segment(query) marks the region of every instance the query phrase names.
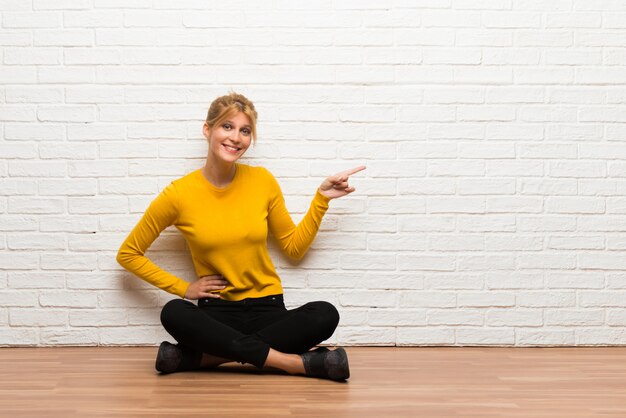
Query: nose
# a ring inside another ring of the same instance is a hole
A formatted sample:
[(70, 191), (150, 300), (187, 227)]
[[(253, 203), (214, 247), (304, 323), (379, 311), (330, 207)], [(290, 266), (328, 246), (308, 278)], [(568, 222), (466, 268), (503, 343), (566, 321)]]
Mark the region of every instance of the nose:
[(242, 133), (239, 131), (235, 132), (233, 132), (229, 137), (230, 140), (236, 143), (242, 142), (241, 141), (241, 137)]

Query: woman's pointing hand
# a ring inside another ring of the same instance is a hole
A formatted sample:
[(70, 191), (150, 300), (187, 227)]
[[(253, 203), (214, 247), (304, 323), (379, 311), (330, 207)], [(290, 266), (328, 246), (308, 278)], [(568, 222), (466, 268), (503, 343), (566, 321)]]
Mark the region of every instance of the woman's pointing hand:
[(331, 199), (342, 197), (355, 191), (355, 188), (349, 186), (348, 182), (349, 176), (365, 169), (365, 166), (360, 166), (337, 173), (325, 179), (319, 188), (321, 194)]

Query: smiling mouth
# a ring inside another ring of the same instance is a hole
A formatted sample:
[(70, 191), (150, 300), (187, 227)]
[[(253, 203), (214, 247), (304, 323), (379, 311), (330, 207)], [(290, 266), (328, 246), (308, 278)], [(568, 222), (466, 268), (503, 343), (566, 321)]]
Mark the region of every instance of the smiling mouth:
[(232, 153), (236, 153), (240, 151), (242, 149), (240, 148), (234, 147), (229, 145), (223, 144), (223, 145), (227, 152)]

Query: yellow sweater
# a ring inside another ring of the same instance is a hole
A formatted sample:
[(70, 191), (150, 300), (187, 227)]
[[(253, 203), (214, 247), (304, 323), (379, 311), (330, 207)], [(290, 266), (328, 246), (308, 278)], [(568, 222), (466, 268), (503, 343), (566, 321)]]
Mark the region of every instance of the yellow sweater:
[(267, 244), (268, 230), (273, 234), (283, 252), (293, 258), (300, 258), (306, 253), (318, 230), (323, 216), (328, 208), (329, 199), (317, 191), (308, 211), (297, 227), (288, 213), (280, 187), (270, 172), (264, 168), (237, 164), (235, 177), (229, 185), (223, 188), (217, 188), (206, 179), (199, 169), (170, 183), (152, 202), (141, 219), (123, 243), (117, 254), (117, 260), (124, 268), (150, 283), (168, 292), (184, 297), (190, 283), (153, 264), (144, 254), (153, 242), (166, 227), (173, 225), (182, 233), (190, 249), (197, 277), (215, 274), (222, 274), (229, 283), (220, 293), (222, 298), (235, 301), (250, 297), (260, 297), (282, 293), (283, 289), (278, 275), (268, 253)]

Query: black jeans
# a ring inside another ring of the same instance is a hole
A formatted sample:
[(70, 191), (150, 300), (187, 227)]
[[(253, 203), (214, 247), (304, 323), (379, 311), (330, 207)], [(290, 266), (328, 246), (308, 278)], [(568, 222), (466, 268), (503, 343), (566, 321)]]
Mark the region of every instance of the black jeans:
[(265, 364), (270, 348), (286, 353), (301, 354), (330, 337), (334, 333), (339, 321), (338, 311), (332, 304), (323, 301), (311, 302), (292, 310), (286, 310), (282, 294), (258, 298), (250, 298), (239, 301), (229, 301), (211, 298), (198, 300), (198, 305), (184, 299), (174, 299), (165, 304), (161, 312), (161, 322), (168, 333), (182, 345), (193, 350), (244, 363), (250, 363), (260, 368)]

